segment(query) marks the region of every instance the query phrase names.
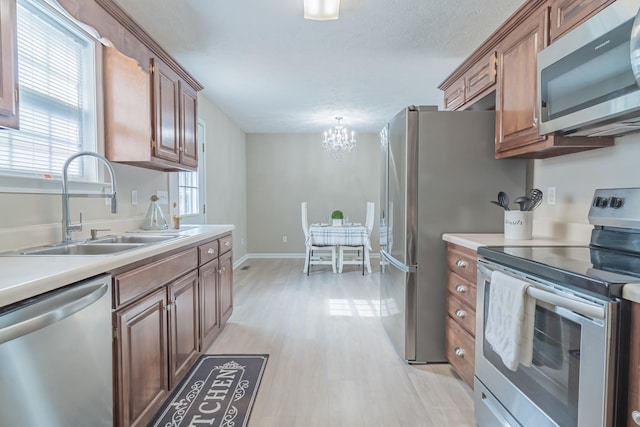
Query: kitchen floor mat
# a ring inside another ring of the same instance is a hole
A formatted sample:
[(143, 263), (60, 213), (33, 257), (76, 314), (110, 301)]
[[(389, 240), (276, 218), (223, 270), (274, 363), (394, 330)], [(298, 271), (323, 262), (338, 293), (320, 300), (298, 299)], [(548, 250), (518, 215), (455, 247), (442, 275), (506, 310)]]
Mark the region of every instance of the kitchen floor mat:
[(250, 415), (268, 359), (268, 354), (260, 355), (201, 355), (192, 370), (177, 388), (172, 397), (161, 409), (155, 419), (150, 425), (154, 427), (186, 427), (190, 425), (202, 425), (218, 427), (225, 427), (229, 426), (244, 427), (248, 425)]

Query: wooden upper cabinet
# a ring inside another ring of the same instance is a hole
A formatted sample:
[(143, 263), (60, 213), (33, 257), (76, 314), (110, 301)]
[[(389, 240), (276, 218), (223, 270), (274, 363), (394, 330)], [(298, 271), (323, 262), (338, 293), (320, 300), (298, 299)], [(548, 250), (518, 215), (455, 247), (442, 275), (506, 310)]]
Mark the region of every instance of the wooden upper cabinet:
[(462, 110), (471, 107), (474, 103), (493, 90), (496, 82), (496, 52), (494, 51), (479, 60), (466, 72), (459, 78), (444, 90), (444, 109), (449, 110)]
[(197, 118), (197, 93), (181, 80), (177, 73), (161, 61), (151, 58), (151, 69), (153, 81), (152, 106), (153, 112), (153, 156), (171, 163), (166, 166), (169, 170), (171, 164), (178, 169), (195, 170), (197, 166), (196, 122)]
[(124, 55), (114, 47), (103, 47), (103, 88), (105, 132), (105, 155), (111, 161), (128, 163), (147, 162), (151, 161), (151, 154), (150, 150), (151, 138), (150, 91), (150, 74), (143, 70), (137, 61)]
[(184, 165), (193, 167), (195, 169), (198, 165), (198, 148), (196, 136), (197, 122), (197, 92), (181, 81), (180, 86), (180, 144), (181, 148), (180, 155), (180, 163)]
[(550, 41), (554, 41), (569, 31), (607, 6), (616, 0), (550, 0)]
[(546, 138), (538, 136), (537, 81), (537, 53), (546, 46), (545, 39), (547, 24), (547, 9), (543, 8), (535, 14), (531, 16), (511, 33), (498, 48), (498, 82), (496, 94), (496, 154), (515, 147), (533, 143)]
[(18, 129), (19, 127), (19, 121), (18, 74), (17, 41), (16, 0), (0, 0), (0, 100), (0, 127)]
[(491, 53), (475, 64), (471, 68), (465, 75), (466, 84), (465, 87), (465, 101), (473, 101), (478, 95), (483, 96), (487, 90), (493, 89), (496, 82), (497, 70), (497, 52), (491, 52)]

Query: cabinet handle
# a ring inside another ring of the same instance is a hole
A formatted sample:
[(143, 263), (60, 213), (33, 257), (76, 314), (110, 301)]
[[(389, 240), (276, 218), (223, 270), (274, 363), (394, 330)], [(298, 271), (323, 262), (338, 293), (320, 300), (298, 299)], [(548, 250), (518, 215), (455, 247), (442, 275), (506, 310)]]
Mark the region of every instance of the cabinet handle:
[(460, 268), (465, 268), (467, 265), (466, 261), (462, 260), (463, 259), (458, 259), (456, 262), (456, 266)]
[(455, 289), (457, 292), (462, 293), (466, 293), (466, 286), (465, 286), (462, 284), (458, 284)]
[(215, 253), (215, 250), (213, 248), (209, 248), (207, 251), (207, 253), (211, 255)]
[(230, 245), (230, 242), (228, 241), (227, 241), (223, 244), (227, 247), (231, 246)]
[(460, 318), (465, 318), (466, 316), (466, 311), (465, 311), (462, 309), (458, 309), (455, 311), (455, 315)]
[(455, 351), (455, 355), (459, 357), (463, 357), (465, 353), (464, 349), (460, 348), (461, 347), (456, 347), (454, 353)]
[(636, 411), (638, 410), (634, 411), (633, 411), (631, 415), (633, 420), (636, 423), (634, 424), (640, 425), (640, 411)]
[(167, 304), (166, 306), (165, 304), (164, 310), (167, 312), (171, 311), (171, 304)]

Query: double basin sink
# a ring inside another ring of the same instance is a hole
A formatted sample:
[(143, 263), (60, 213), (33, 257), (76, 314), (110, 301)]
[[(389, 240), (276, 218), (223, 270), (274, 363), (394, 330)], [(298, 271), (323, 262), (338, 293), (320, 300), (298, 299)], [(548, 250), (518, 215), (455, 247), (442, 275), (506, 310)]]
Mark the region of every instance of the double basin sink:
[(115, 235), (111, 236), (102, 236), (96, 239), (90, 240), (67, 242), (58, 243), (50, 245), (37, 247), (9, 253), (3, 255), (38, 255), (42, 256), (57, 255), (105, 255), (117, 253), (171, 240), (183, 237), (179, 235), (151, 235), (147, 236), (133, 235)]

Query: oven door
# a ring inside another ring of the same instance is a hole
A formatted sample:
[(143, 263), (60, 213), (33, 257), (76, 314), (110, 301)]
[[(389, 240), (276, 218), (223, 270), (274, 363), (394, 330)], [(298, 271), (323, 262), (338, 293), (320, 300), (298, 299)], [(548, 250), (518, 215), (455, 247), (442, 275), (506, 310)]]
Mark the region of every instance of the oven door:
[[(476, 351), (476, 386), (474, 393), (476, 420), (480, 427), (502, 425), (583, 427), (594, 426), (611, 426), (613, 417), (615, 344), (618, 302), (577, 295), (564, 288), (481, 259), (478, 263), (478, 285)], [(531, 283), (528, 293), (536, 297), (535, 324), (533, 350), (533, 361), (530, 367), (519, 365), (516, 371), (509, 370), (490, 346), (484, 337), (484, 327), (487, 313), (489, 292), (491, 285), (491, 274), (494, 269)]]

